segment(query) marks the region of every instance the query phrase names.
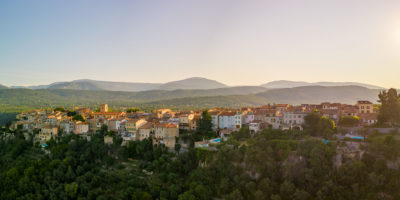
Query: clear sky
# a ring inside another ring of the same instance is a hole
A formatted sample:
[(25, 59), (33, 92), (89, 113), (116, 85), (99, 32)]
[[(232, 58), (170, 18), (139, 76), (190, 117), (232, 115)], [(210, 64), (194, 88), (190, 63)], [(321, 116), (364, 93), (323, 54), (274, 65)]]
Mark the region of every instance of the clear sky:
[(164, 82), (196, 76), (204, 77), (220, 81), (229, 85), (257, 85), (275, 80), (330, 81), (354, 81), (374, 84), (386, 87), (400, 87), (400, 0), (337, 0), (333, 1), (311, 0), (264, 0), (260, 1), (244, 0), (145, 0), (141, 1), (127, 0), (70, 0), (66, 1), (42, 0), (0, 0), (0, 83), (6, 85), (35, 85), (86, 78), (100, 80), (136, 82)]

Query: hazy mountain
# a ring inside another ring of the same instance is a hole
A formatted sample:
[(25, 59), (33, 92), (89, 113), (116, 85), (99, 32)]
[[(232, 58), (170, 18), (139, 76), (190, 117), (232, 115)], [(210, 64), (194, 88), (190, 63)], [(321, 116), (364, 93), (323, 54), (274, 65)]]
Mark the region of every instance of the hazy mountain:
[(37, 90), (35, 89), (46, 89), (54, 85), (61, 85), (69, 82), (54, 82), (54, 83), (47, 85), (42, 85), (26, 86), (10, 86), (10, 88), (14, 88), (15, 89), (20, 88), (33, 89)]
[(238, 87), (220, 88), (215, 89), (201, 90), (181, 90), (183, 89), (175, 90), (158, 90), (146, 91), (131, 93), (133, 99), (142, 101), (159, 100), (190, 97), (216, 96), (239, 95), (243, 95), (254, 94), (266, 91), (267, 89), (262, 87), (252, 86), (242, 86)]
[(264, 98), (260, 96), (252, 95), (230, 95), (226, 96), (213, 96), (189, 97), (161, 100), (153, 101), (145, 103), (144, 105), (149, 106), (165, 105), (173, 107), (178, 107), (198, 108), (205, 107), (209, 108), (216, 107), (233, 107), (254, 106), (265, 105), (269, 102)]
[(304, 86), (302, 87), (289, 88), (279, 89), (273, 89), (257, 94), (257, 96), (264, 97), (267, 101), (272, 102), (280, 103), (299, 104), (329, 102), (338, 102), (342, 103), (355, 104), (357, 100), (368, 100), (375, 103), (378, 99), (378, 94), (380, 90), (374, 89), (369, 89), (364, 87), (356, 86), (333, 86), (329, 87), (325, 86)]
[(56, 82), (49, 85), (27, 86), (13, 86), (10, 88), (17, 88), (40, 89), (64, 89), (87, 90), (98, 90), (121, 91), (127, 91), (134, 92), (138, 91), (159, 90), (166, 90), (189, 89), (208, 89), (223, 88), (228, 86), (223, 84), (216, 81), (204, 78), (195, 77), (182, 80), (164, 83), (145, 83), (123, 82), (100, 81), (94, 80), (84, 79), (80, 80), (76, 80), (69, 82)]
[(95, 84), (90, 82), (67, 82), (63, 83), (53, 84), (48, 87), (48, 89), (65, 89), (82, 90), (104, 90), (104, 89), (99, 87)]
[(164, 84), (160, 86), (160, 89), (165, 90), (187, 89), (210, 89), (223, 88), (228, 86), (217, 81), (199, 77), (192, 77), (194, 78), (190, 78), (182, 80), (169, 82)]
[(71, 89), (92, 90), (99, 90), (120, 91), (129, 91), (133, 92), (138, 91), (155, 90), (158, 89), (161, 84), (157, 83), (139, 83), (121, 82), (99, 81), (93, 80), (84, 79), (80, 80), (77, 80), (60, 84), (54, 84), (48, 88), (55, 89)]
[(0, 84), (0, 89), (6, 89), (9, 88), (5, 86)]
[[(270, 103), (280, 103), (299, 104), (308, 103), (337, 102), (355, 104), (357, 100), (369, 100), (375, 103), (380, 90), (375, 90), (357, 86), (337, 86), (333, 87), (317, 86), (304, 86), (304, 87), (277, 89), (267, 89), (260, 87), (240, 87), (224, 88), (205, 90), (176, 90), (172, 91), (164, 90), (157, 90), (137, 92), (106, 91), (92, 90), (45, 89), (34, 90), (26, 89), (14, 89), (0, 90), (0, 111), (5, 104), (9, 108), (22, 108), (27, 109), (54, 106), (65, 106), (70, 107), (79, 105), (92, 107), (102, 103), (109, 103), (110, 105), (126, 107), (133, 106), (155, 107), (160, 106), (168, 107), (187, 106), (192, 106), (196, 108), (203, 107), (226, 106), (224, 107), (239, 106), (260, 105)], [(93, 87), (91, 84), (86, 87)]]
[(280, 80), (278, 81), (274, 81), (261, 85), (262, 87), (271, 88), (291, 88), (305, 86), (358, 86), (365, 87), (371, 89), (384, 89), (384, 88), (379, 86), (361, 83), (355, 82), (314, 82), (294, 81)]
[[(169, 90), (167, 91), (176, 90), (194, 90), (198, 89), (202, 90), (223, 88), (227, 88), (228, 86), (217, 81), (199, 77), (191, 78), (175, 81), (164, 83), (148, 83), (126, 82), (121, 82), (101, 81), (85, 79), (71, 81), (69, 82), (56, 82), (49, 85), (25, 86), (12, 86), (9, 88), (18, 88), (41, 89), (63, 89), (86, 90), (97, 90), (120, 91), (134, 92), (156, 90)], [(279, 81), (274, 81), (258, 86), (252, 86), (232, 87), (238, 89), (239, 87), (243, 91), (246, 87), (254, 89), (256, 87), (261, 87), (269, 89), (287, 88), (291, 88), (305, 86), (352, 86), (350, 85), (365, 87), (371, 89), (384, 89), (382, 87), (368, 84), (352, 82), (316, 82), (314, 83), (298, 81), (288, 81), (283, 80)], [(247, 94), (250, 92), (244, 92)]]

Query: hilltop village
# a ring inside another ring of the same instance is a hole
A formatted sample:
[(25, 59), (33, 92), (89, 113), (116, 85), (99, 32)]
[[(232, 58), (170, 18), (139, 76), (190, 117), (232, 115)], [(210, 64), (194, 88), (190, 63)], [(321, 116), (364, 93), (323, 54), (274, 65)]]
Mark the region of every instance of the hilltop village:
[(337, 103), (305, 104), (301, 105), (273, 104), (254, 107), (230, 108), (217, 108), (198, 110), (155, 109), (143, 111), (139, 108), (122, 108), (105, 104), (88, 108), (76, 107), (43, 109), (20, 113), (15, 120), (0, 128), (0, 178), (0, 199), (45, 199), (198, 199), (202, 200), (217, 199), (235, 200), (240, 199), (306, 200), (311, 199), (400, 199), (399, 187), (400, 171), (400, 97), (394, 89), (379, 93), (379, 105), (366, 101), (357, 101), (352, 105)]
[[(87, 108), (75, 108), (69, 111), (59, 108), (52, 110), (35, 110), (18, 114), (10, 128), (15, 130), (19, 128), (28, 133), (32, 133), (36, 131), (34, 141), (43, 144), (60, 133), (87, 136), (106, 127), (108, 132), (121, 136), (125, 144), (130, 141), (141, 141), (147, 138), (152, 138), (153, 145), (163, 144), (169, 148), (174, 148), (177, 138), (181, 132), (190, 133), (196, 130), (202, 117), (202, 111), (173, 111), (170, 109), (159, 109), (149, 113), (143, 112), (138, 109), (129, 109), (123, 112), (119, 112), (109, 111), (108, 104), (102, 104), (97, 111), (93, 111)], [(374, 125), (377, 121), (377, 112), (372, 102), (366, 101), (359, 101), (354, 105), (335, 103), (305, 104), (296, 106), (285, 104), (276, 104), (257, 107), (246, 107), (238, 109), (220, 108), (214, 108), (207, 111), (211, 118), (212, 130), (216, 132), (219, 137), (225, 138), (234, 131), (238, 131), (243, 126), (248, 126), (249, 130), (253, 134), (266, 129), (272, 129), (289, 130), (294, 129), (303, 130), (304, 117), (311, 112), (318, 112), (320, 115), (333, 120), (337, 125), (340, 120), (346, 116), (356, 117), (358, 120), (354, 126), (369, 126)], [(104, 142), (112, 142), (112, 138), (106, 137)], [(205, 144), (204, 142), (196, 145)]]

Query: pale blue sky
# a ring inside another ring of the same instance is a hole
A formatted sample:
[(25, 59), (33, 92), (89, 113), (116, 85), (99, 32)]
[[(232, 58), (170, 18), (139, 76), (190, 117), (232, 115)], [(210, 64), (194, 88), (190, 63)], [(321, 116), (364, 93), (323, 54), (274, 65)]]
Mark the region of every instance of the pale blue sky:
[(196, 76), (214, 79), (230, 85), (257, 85), (274, 80), (331, 81), (355, 81), (400, 88), (400, 0), (337, 0), (333, 1), (307, 0), (254, 1), (250, 0), (181, 0), (177, 1), (169, 0), (117, 1), (104, 0), (33, 1), (0, 0), (0, 84), (9, 85), (35, 85), (86, 78), (100, 80), (138, 82), (164, 82)]

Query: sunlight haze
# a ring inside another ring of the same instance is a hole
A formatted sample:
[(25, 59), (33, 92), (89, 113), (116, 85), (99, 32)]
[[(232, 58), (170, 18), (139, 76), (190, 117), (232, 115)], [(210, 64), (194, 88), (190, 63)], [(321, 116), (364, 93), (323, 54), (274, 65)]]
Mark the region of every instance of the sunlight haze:
[(349, 1), (321, 1), (317, 0), (303, 1), (239, 1), (235, 0), (175, 1), (27, 1), (23, 2), (6, 0), (0, 2), (0, 75), (0, 83), (8, 86), (49, 84), (53, 82), (86, 79), (128, 82), (143, 82), (160, 83), (192, 77), (203, 77), (213, 79), (229, 85), (259, 85), (273, 80), (362, 82), (387, 87), (400, 87), (400, 14), (400, 1), (353, 0)]

